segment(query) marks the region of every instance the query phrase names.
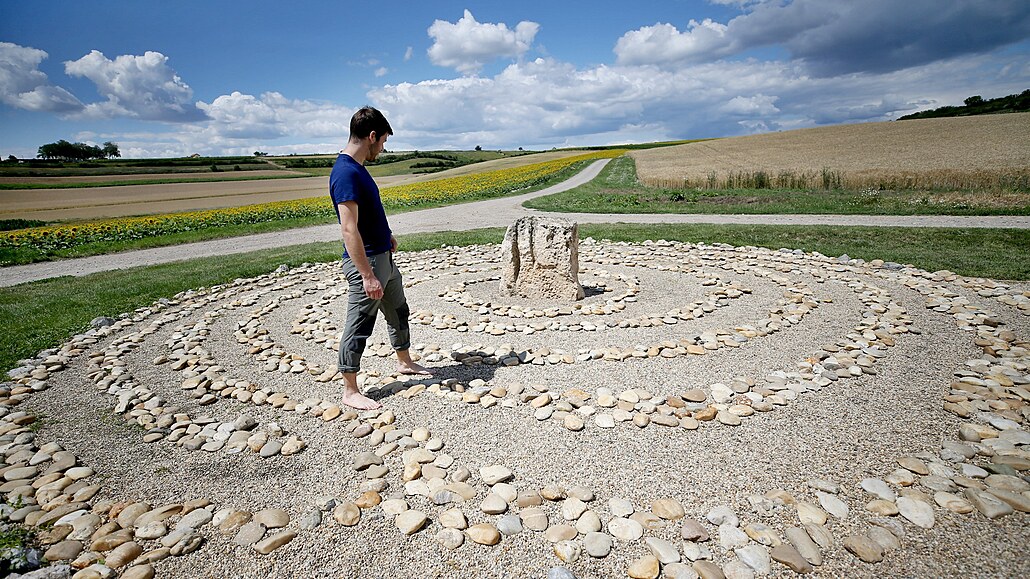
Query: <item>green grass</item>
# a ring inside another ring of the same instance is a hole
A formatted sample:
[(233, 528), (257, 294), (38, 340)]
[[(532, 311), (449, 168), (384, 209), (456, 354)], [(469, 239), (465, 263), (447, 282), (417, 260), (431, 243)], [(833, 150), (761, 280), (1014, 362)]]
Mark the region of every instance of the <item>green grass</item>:
[(221, 172), (216, 173), (212, 172), (212, 175), (234, 175), (230, 177), (195, 177), (123, 180), (113, 181), (81, 182), (53, 183), (0, 183), (0, 190), (50, 189), (67, 188), (85, 188), (169, 184), (215, 182), (303, 178), (311, 175), (299, 172), (293, 175), (271, 175), (247, 176), (245, 171), (233, 171), (231, 167)]
[(13, 525), (12, 525), (0, 531), (0, 551), (10, 548), (15, 548), (30, 543), (34, 537), (34, 533), (27, 527), (20, 525)]
[(1007, 192), (1003, 194), (967, 194), (950, 192), (900, 191), (876, 191), (761, 189), (675, 189), (646, 187), (638, 183), (633, 159), (625, 156), (611, 161), (594, 180), (575, 189), (527, 201), (524, 206), (540, 210), (559, 212), (611, 213), (772, 214), (931, 215), (1030, 215), (1030, 192)]
[[(8, 573), (12, 573), (16, 570), (21, 571), (26, 571), (28, 567), (25, 555), (22, 549), (39, 546), (36, 536), (36, 531), (23, 524), (11, 523), (0, 523), (0, 574), (6, 577)], [(13, 501), (3, 501), (16, 509), (24, 506), (20, 498)]]
[(1016, 229), (867, 227), (693, 224), (642, 224), (592, 225), (580, 225), (580, 236), (604, 237), (616, 241), (639, 241), (647, 239), (663, 239), (696, 243), (725, 243), (737, 246), (758, 246), (776, 249), (785, 247), (832, 256), (847, 254), (853, 258), (876, 259), (914, 265), (928, 271), (947, 269), (962, 275), (1014, 280), (1030, 280), (1030, 230)]
[[(0, 369), (14, 368), (18, 359), (34, 356), (38, 351), (61, 344), (98, 316), (116, 316), (190, 288), (215, 285), (267, 273), (282, 264), (295, 266), (305, 262), (321, 262), (339, 259), (341, 243), (325, 242), (93, 274), (85, 277), (62, 277), (0, 289)], [(927, 270), (948, 269), (964, 275), (1023, 280), (1030, 279), (1030, 231), (1002, 229), (949, 229), (805, 226), (681, 225), (604, 225), (581, 225), (580, 236), (617, 241), (642, 241), (646, 239), (666, 239), (679, 241), (796, 248), (832, 255), (846, 253), (852, 257), (910, 263)], [(500, 242), (505, 232), (500, 228), (403, 236), (399, 240), (401, 250), (414, 251), (438, 247), (443, 244), (456, 246)]]

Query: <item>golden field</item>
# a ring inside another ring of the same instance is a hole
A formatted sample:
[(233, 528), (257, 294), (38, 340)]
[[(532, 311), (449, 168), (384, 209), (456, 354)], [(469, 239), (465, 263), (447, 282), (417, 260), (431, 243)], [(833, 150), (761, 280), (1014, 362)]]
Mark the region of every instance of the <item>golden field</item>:
[(820, 187), (841, 189), (927, 189), (940, 190), (1025, 189), (1030, 183), (1030, 112), (833, 126), (721, 139), (631, 152), (641, 182), (650, 186), (714, 188), (747, 188), (739, 185), (755, 185), (755, 175), (772, 187)]

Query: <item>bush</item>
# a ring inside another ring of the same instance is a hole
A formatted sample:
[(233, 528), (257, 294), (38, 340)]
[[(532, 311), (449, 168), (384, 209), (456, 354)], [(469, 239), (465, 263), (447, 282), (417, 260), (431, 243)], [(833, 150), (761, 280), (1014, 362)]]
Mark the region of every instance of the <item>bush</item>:
[(46, 221), (19, 219), (8, 219), (6, 220), (0, 220), (0, 231), (10, 231), (33, 227), (38, 227), (46, 225)]

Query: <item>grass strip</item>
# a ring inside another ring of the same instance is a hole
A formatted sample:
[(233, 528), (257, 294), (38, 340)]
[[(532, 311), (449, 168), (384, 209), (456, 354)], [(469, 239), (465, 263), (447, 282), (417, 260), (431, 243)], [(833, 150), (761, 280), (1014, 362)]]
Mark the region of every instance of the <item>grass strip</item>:
[(621, 224), (584, 224), (579, 227), (581, 237), (607, 238), (613, 241), (637, 241), (662, 239), (695, 243), (726, 243), (731, 245), (799, 249), (831, 256), (846, 254), (853, 258), (878, 259), (912, 265), (930, 271), (946, 269), (965, 276), (1027, 281), (1030, 277), (1030, 230), (1017, 229), (965, 228), (926, 228), (835, 226), (687, 224)]
[[(215, 285), (267, 273), (282, 264), (293, 266), (303, 263), (338, 260), (341, 248), (338, 242), (325, 242), (92, 274), (84, 277), (62, 277), (0, 289), (0, 357), (0, 367), (5, 371), (15, 366), (19, 359), (31, 357), (41, 350), (57, 346), (84, 329), (95, 316), (117, 316), (191, 288)], [(1030, 245), (1030, 231), (1003, 229), (946, 229), (814, 226), (639, 224), (589, 224), (580, 226), (580, 237), (635, 242), (660, 239), (780, 248), (797, 248), (833, 256), (846, 253), (852, 257), (910, 263), (927, 270), (947, 269), (967, 276), (1030, 280), (1030, 255), (1024, 249)], [(418, 251), (446, 245), (461, 246), (501, 242), (504, 232), (502, 228), (400, 236), (401, 250)]]
[(574, 189), (527, 201), (524, 206), (543, 211), (622, 214), (628, 213), (741, 214), (828, 214), (867, 215), (1030, 215), (1030, 193), (1024, 190), (988, 192), (936, 191), (825, 190), (768, 188), (730, 189), (662, 188), (646, 186), (638, 183), (634, 159), (624, 156), (612, 160), (594, 180)]
[(52, 183), (0, 183), (0, 190), (58, 189), (71, 188), (82, 188), (169, 184), (243, 181), (281, 179), (306, 178), (312, 175), (304, 173), (292, 175), (246, 176), (218, 178), (213, 177), (148, 179), (88, 182)]

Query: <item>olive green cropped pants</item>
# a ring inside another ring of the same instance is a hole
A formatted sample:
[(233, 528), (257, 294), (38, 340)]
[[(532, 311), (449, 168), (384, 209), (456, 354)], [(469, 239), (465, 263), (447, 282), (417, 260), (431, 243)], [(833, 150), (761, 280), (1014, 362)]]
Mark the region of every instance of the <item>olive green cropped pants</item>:
[(367, 257), (375, 275), (385, 290), (380, 300), (372, 300), (365, 293), (361, 276), (350, 257), (343, 257), (343, 272), (349, 285), (346, 321), (340, 342), (338, 370), (345, 373), (356, 373), (360, 368), (360, 359), (376, 323), (377, 313), (381, 311), (388, 325), (388, 332), (391, 344), (395, 350), (406, 350), (410, 347), (409, 310), (403, 290), (402, 276), (394, 261), (392, 252), (386, 252)]

